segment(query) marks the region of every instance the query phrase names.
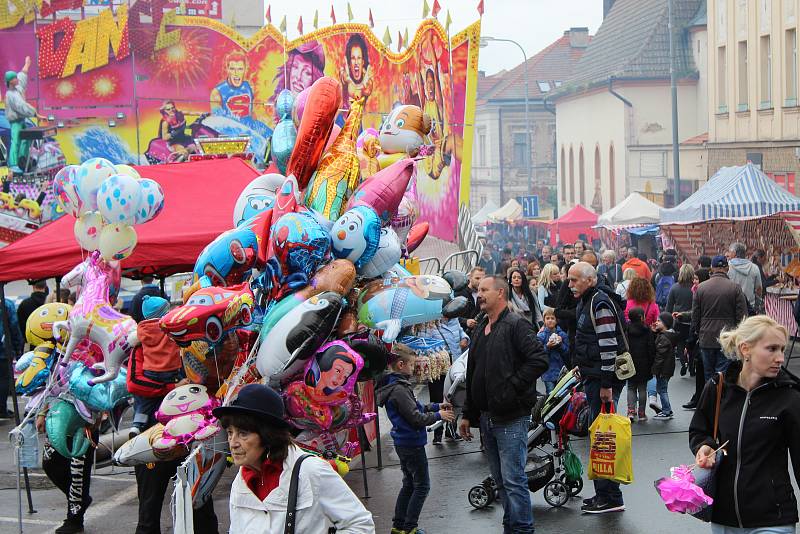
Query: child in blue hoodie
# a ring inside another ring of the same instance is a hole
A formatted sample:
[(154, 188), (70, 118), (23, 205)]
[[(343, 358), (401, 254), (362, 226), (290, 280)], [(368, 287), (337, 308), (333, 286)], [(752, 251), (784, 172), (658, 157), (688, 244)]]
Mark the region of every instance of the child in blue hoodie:
[(454, 412), (448, 403), (432, 403), (424, 406), (415, 398), (410, 378), (414, 373), (416, 354), (407, 346), (396, 343), (392, 355), (394, 359), (390, 366), (392, 372), (383, 378), (376, 393), (379, 406), (384, 407), (392, 424), (391, 434), (400, 463), (403, 476), (403, 484), (397, 499), (393, 520), (392, 534), (424, 534), (424, 531), (418, 528), (418, 519), (430, 488), (428, 464), (425, 448), (427, 441), (426, 427), (440, 420), (450, 422), (454, 421)]
[(564, 358), (568, 353), (569, 348), (568, 335), (558, 326), (555, 314), (555, 310), (551, 308), (547, 308), (543, 314), (544, 325), (537, 335), (537, 337), (548, 353), (549, 361), (549, 366), (546, 372), (541, 377), (545, 385), (547, 396), (551, 393), (556, 384), (561, 370), (564, 365)]

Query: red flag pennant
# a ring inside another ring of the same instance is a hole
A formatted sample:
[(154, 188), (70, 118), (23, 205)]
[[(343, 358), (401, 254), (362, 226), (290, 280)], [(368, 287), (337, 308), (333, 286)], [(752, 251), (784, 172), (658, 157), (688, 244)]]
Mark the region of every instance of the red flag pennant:
[(438, 1), (439, 0), (434, 0), (433, 6), (432, 7), (431, 14), (434, 18), (437, 17), (437, 16), (441, 9), (441, 7)]
[(369, 24), (371, 28), (374, 28), (374, 22), (372, 12), (370, 7), (369, 12)]
[(398, 31), (398, 46), (397, 50), (399, 53), (402, 49), (403, 45), (403, 37), (400, 31)]
[(265, 16), (268, 23), (270, 24), (272, 23), (271, 14), (271, 5), (268, 5)]
[(484, 0), (480, 0), (480, 1), (477, 7), (477, 10), (480, 16), (483, 16), (484, 12)]
[(303, 23), (302, 16), (300, 16), (297, 27), (298, 32), (302, 35), (303, 33)]
[(330, 16), (332, 23), (332, 24), (336, 24), (336, 19), (333, 3), (331, 6)]

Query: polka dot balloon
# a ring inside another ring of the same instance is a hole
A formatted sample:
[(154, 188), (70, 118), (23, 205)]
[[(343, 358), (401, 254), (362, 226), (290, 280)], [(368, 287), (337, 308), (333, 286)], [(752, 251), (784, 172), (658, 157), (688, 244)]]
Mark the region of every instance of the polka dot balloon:
[(137, 210), (135, 214), (135, 223), (139, 224), (147, 222), (155, 218), (161, 212), (164, 202), (164, 196), (163, 191), (158, 183), (153, 180), (145, 178), (138, 181), (141, 188), (141, 196)]
[(98, 210), (97, 195), (101, 185), (106, 179), (118, 173), (111, 162), (103, 158), (92, 158), (81, 164), (75, 176), (75, 182), (78, 195), (80, 201), (79, 212), (82, 214)]
[(139, 180), (128, 175), (122, 174), (117, 174), (108, 178), (101, 185), (97, 197), (98, 209), (108, 224), (115, 223), (133, 224), (136, 218), (136, 214), (139, 207), (142, 195), (142, 190)]

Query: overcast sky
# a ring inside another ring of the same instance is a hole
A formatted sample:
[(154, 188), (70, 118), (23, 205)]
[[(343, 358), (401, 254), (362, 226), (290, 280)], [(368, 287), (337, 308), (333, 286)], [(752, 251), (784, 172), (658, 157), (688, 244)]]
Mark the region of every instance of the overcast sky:
[[(511, 39), (520, 42), (529, 58), (557, 39), (570, 27), (588, 26), (593, 35), (602, 21), (602, 0), (484, 0), (485, 9), (482, 24), (482, 35)], [(355, 22), (368, 23), (368, 9), (372, 8), (376, 36), (381, 38), (388, 24), (395, 47), (398, 30), (403, 32), (407, 27), (411, 36), (421, 20), (423, 0), (350, 0)], [(312, 32), (315, 9), (319, 9), (319, 21), (320, 27), (330, 24), (330, 10), (333, 3), (338, 22), (347, 22), (347, 0), (322, 1), (316, 0), (264, 0), (266, 5), (271, 5), (272, 22), (277, 27), (283, 16), (287, 15), (287, 31), (290, 39), (298, 36), (297, 25), (299, 17), (303, 17), (305, 32)], [(511, 43), (493, 43), (480, 51), (479, 68), (489, 74), (513, 67), (522, 62), (521, 51)], [(476, 8), (480, 0), (439, 0), (442, 8), (438, 18), (444, 25), (448, 8), (452, 18), (451, 33), (456, 33), (479, 18)], [(428, 0), (429, 7), (433, 5), (433, 0)]]

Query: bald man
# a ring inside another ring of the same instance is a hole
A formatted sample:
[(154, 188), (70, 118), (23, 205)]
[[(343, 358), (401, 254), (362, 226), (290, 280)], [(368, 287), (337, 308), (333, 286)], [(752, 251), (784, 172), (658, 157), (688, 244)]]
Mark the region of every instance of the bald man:
[[(584, 389), (591, 412), (590, 419), (594, 420), (600, 412), (602, 404), (618, 401), (623, 384), (615, 376), (615, 363), (619, 347), (624, 345), (624, 340), (619, 319), (619, 313), (608, 294), (597, 287), (597, 273), (594, 266), (587, 262), (581, 261), (573, 265), (568, 272), (569, 289), (578, 300), (576, 311), (576, 328), (574, 360), (573, 364), (577, 365), (584, 380)], [(594, 481), (595, 496), (584, 501), (583, 512), (593, 514), (625, 511), (624, 503), (619, 484), (608, 480), (599, 479)]]

